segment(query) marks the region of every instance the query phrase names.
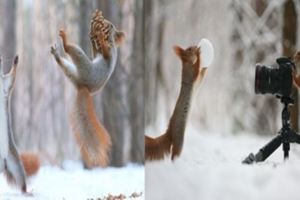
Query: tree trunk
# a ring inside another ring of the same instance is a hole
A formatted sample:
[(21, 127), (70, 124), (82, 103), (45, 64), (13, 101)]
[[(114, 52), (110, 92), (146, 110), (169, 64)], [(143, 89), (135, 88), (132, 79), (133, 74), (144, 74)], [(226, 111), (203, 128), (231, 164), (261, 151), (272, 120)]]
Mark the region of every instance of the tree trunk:
[(129, 96), (128, 100), (130, 107), (131, 131), (131, 161), (140, 163), (144, 162), (144, 101), (144, 95), (145, 97), (144, 88), (144, 74), (145, 64), (144, 60), (145, 54), (144, 41), (144, 15), (144, 5), (143, 1), (136, 0), (134, 7), (135, 12), (134, 21), (133, 45), (131, 59), (132, 59), (131, 70), (130, 74), (131, 78), (128, 81)]
[(6, 73), (10, 70), (13, 59), (16, 54), (16, 0), (5, 0), (3, 3), (2, 12), (3, 26), (2, 25), (4, 32), (2, 39), (1, 51), (1, 55), (3, 59), (2, 63), (3, 65), (4, 73)]

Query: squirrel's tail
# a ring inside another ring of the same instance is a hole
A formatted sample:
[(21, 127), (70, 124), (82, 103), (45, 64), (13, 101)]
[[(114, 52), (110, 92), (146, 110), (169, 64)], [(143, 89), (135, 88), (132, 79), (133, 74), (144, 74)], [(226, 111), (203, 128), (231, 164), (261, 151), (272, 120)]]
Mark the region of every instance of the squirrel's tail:
[(171, 148), (171, 134), (168, 132), (156, 138), (152, 138), (147, 136), (145, 136), (145, 148), (146, 146), (145, 153), (145, 159), (148, 160), (159, 160), (163, 159), (166, 155), (170, 154)]
[(36, 153), (28, 152), (22, 152), (20, 155), (20, 159), (23, 164), (24, 169), (27, 177), (30, 176), (35, 175), (38, 171), (40, 167), (40, 160), (37, 154)]
[(80, 148), (81, 154), (84, 161), (85, 167), (90, 168), (100, 166), (107, 166), (109, 158), (108, 155), (111, 145), (111, 140), (109, 135), (106, 130), (101, 124), (97, 118), (92, 97), (90, 93), (87, 88), (83, 87), (78, 89), (78, 91), (73, 110), (72, 117), (72, 127), (78, 144)]

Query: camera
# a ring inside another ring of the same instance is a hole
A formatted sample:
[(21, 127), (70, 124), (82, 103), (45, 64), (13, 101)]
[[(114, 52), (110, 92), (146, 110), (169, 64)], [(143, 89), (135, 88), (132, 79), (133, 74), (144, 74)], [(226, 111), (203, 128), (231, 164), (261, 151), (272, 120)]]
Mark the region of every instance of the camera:
[(281, 57), (276, 59), (276, 61), (278, 65), (274, 67), (265, 66), (260, 64), (256, 64), (255, 81), (255, 93), (258, 94), (264, 94), (268, 93), (277, 95), (283, 97), (290, 97), (292, 90), (293, 78), (292, 76), (293, 68), (295, 68), (295, 65), (291, 59), (286, 57)]

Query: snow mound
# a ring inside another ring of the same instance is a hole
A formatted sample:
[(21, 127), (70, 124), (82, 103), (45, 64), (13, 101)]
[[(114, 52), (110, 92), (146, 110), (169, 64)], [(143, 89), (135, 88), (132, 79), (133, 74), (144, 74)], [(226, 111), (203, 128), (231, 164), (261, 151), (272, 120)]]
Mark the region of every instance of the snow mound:
[(28, 179), (28, 191), (33, 192), (33, 197), (29, 197), (22, 195), (20, 191), (7, 185), (5, 178), (2, 173), (0, 177), (0, 197), (6, 199), (22, 200), (24, 199), (28, 200), (35, 199), (48, 200), (59, 199), (70, 200), (94, 199), (107, 197), (109, 194), (117, 196), (121, 194), (128, 197), (135, 193), (140, 194), (142, 191), (142, 196), (135, 198), (131, 198), (134, 200), (144, 199), (144, 166), (131, 164), (122, 168), (115, 168), (111, 167), (103, 169), (84, 170), (81, 164), (74, 162), (68, 161), (63, 164), (63, 169), (57, 167), (47, 166), (43, 166), (35, 177)]
[(255, 153), (273, 137), (259, 137), (254, 134), (232, 136), (227, 136), (209, 133), (201, 134), (191, 130), (186, 133), (186, 139), (181, 157), (172, 162), (168, 159), (157, 162), (151, 162), (146, 164), (146, 193), (147, 199), (163, 200), (164, 199), (190, 199), (213, 200), (266, 200), (279, 200), (284, 199), (295, 200), (299, 200), (300, 170), (300, 145), (295, 144), (291, 144), (290, 159), (284, 162), (282, 149), (281, 147), (263, 163), (248, 165), (241, 164), (241, 161), (251, 152)]

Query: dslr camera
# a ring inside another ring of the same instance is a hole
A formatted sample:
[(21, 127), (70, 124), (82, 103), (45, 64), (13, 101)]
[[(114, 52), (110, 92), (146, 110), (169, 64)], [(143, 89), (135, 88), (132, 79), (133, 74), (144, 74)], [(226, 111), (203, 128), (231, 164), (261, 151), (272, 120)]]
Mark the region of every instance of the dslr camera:
[(273, 67), (261, 65), (262, 64), (256, 64), (255, 81), (255, 93), (258, 94), (267, 94), (267, 93), (276, 95), (280, 97), (289, 97), (291, 96), (293, 81), (292, 73), (295, 68), (295, 64), (294, 63), (290, 58), (285, 57), (281, 57), (276, 59), (276, 61), (277, 65)]

